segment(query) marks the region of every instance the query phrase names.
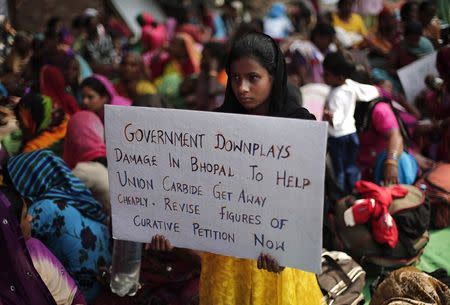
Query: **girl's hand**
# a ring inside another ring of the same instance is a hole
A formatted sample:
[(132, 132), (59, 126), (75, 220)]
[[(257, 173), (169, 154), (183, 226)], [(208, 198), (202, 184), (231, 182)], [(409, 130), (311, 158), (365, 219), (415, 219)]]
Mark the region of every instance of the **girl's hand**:
[(268, 254), (261, 253), (259, 257), (258, 256), (257, 265), (258, 269), (262, 269), (275, 273), (279, 273), (284, 270), (285, 267), (279, 265), (279, 264), (275, 258)]
[(147, 250), (151, 250), (163, 252), (168, 252), (172, 251), (174, 247), (171, 244), (168, 239), (161, 235), (154, 235), (152, 239), (151, 243), (146, 245), (145, 249)]

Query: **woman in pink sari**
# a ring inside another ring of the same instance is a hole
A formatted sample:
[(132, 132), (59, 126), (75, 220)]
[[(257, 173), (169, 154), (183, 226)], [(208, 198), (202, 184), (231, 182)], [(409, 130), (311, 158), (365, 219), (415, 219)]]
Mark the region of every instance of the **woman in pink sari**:
[(82, 103), (84, 108), (89, 111), (96, 113), (104, 123), (104, 108), (105, 104), (125, 106), (132, 106), (132, 101), (122, 96), (118, 95), (114, 87), (110, 81), (104, 76), (98, 74), (94, 74), (94, 76), (86, 78), (80, 85), (82, 96)]
[(106, 157), (106, 149), (103, 124), (100, 119), (95, 113), (88, 111), (80, 111), (71, 117), (67, 128), (67, 132), (64, 145), (63, 159), (72, 170), (72, 173), (82, 181), (91, 191), (94, 198), (102, 204), (103, 210), (109, 217), (111, 209), (110, 202), (107, 166)]

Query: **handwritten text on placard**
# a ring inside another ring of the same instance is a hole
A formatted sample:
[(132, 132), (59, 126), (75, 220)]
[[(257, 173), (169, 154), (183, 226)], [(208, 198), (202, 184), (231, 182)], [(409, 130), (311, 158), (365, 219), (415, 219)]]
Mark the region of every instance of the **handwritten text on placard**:
[(114, 237), (120, 239), (147, 242), (156, 234), (163, 234), (176, 246), (201, 250), (233, 256), (256, 259), (261, 252), (270, 253), (283, 265), (315, 272), (320, 270), (325, 151), (327, 132), (327, 123), (302, 120), (164, 109), (132, 107), (107, 106), (105, 118), (113, 229)]

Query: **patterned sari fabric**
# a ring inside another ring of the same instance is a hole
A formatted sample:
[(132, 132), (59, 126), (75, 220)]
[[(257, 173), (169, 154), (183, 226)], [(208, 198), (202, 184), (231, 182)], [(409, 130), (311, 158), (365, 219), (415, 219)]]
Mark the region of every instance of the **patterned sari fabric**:
[(89, 302), (100, 292), (101, 286), (96, 279), (99, 266), (106, 266), (110, 264), (111, 260), (109, 232), (103, 222), (106, 218), (101, 206), (93, 197), (91, 193), (79, 179), (75, 177), (65, 163), (51, 152), (42, 150), (21, 154), (8, 160), (7, 167), (12, 183), (21, 195), (32, 202), (29, 212), (33, 217), (32, 228), (32, 234), (46, 245), (62, 263), (74, 280)]
[(409, 304), (426, 305), (445, 305), (450, 304), (450, 291), (448, 287), (438, 280), (414, 267), (405, 267), (392, 272), (378, 287), (371, 301), (370, 305), (405, 305)]

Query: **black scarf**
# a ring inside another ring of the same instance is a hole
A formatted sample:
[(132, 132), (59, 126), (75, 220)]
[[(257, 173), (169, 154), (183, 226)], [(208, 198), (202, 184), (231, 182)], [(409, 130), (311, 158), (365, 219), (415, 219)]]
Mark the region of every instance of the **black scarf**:
[[(296, 96), (297, 92), (290, 86), (288, 91), (286, 66), (284, 56), (278, 45), (271, 37), (264, 34), (259, 34), (252, 33), (249, 35), (262, 35), (269, 39), (275, 51), (275, 71), (269, 71), (273, 78), (271, 94), (270, 96), (268, 116), (272, 116), (315, 120), (314, 115), (310, 114), (307, 110), (299, 106), (299, 102)], [(226, 69), (228, 76), (228, 80), (225, 95), (225, 99), (223, 105), (217, 110), (221, 112), (243, 114), (248, 114), (248, 112), (238, 101), (232, 89), (230, 73), (231, 61), (240, 57), (233, 54), (233, 46), (226, 65)], [(259, 51), (255, 50), (256, 54)]]

